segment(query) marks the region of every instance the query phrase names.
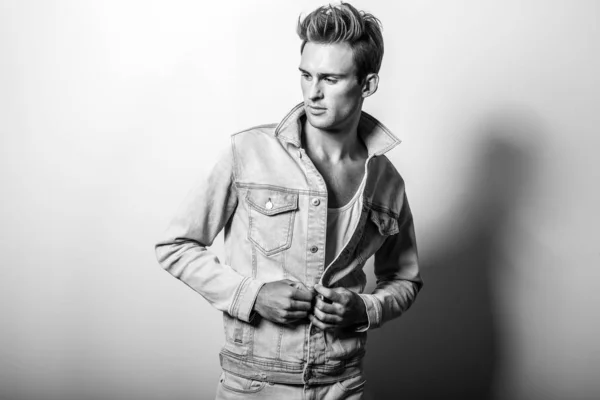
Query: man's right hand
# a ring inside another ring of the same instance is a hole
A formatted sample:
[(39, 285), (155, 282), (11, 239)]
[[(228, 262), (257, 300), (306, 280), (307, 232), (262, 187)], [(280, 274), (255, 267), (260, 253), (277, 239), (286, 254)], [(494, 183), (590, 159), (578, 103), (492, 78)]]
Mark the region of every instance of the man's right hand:
[(254, 310), (264, 318), (270, 321), (281, 324), (290, 324), (302, 319), (307, 318), (308, 314), (312, 309), (312, 303), (315, 293), (311, 291), (302, 283), (286, 279), (283, 280), (265, 283), (259, 291), (254, 306)]

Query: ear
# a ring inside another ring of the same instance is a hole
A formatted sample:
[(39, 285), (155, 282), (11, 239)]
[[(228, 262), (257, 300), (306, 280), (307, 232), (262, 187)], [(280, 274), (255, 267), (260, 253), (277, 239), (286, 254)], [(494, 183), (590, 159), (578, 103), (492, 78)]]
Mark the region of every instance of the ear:
[(364, 79), (363, 85), (362, 88), (362, 97), (365, 98), (370, 96), (376, 92), (378, 87), (379, 79), (378, 74), (374, 73), (369, 73)]

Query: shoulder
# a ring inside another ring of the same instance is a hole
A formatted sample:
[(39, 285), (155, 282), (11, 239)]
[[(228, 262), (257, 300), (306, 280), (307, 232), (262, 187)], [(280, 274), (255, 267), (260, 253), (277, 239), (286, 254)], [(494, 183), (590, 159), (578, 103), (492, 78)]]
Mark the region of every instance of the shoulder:
[(372, 163), (372, 169), (376, 172), (377, 180), (382, 183), (386, 183), (387, 185), (395, 187), (402, 190), (404, 189), (404, 180), (394, 165), (389, 159), (386, 155), (381, 155), (373, 158)]
[(380, 211), (387, 213), (397, 219), (406, 203), (405, 181), (391, 161), (383, 154), (372, 159), (371, 166), (374, 177), (371, 198), (371, 206)]
[(261, 139), (274, 138), (275, 129), (278, 125), (275, 123), (268, 124), (259, 125), (231, 134), (232, 141), (237, 141), (250, 140)]
[(278, 152), (282, 146), (275, 134), (277, 124), (264, 124), (240, 131), (231, 135), (231, 146), (233, 151), (234, 157), (241, 157), (243, 158), (259, 156), (268, 152)]

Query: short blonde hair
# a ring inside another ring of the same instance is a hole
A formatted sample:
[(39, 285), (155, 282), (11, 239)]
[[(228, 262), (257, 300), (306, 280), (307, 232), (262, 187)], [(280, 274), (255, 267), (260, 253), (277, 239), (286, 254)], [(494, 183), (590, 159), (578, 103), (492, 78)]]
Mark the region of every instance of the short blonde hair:
[(309, 14), (304, 19), (298, 18), (297, 32), (302, 41), (301, 54), (307, 42), (324, 43), (338, 43), (345, 42), (349, 44), (353, 52), (353, 57), (357, 70), (357, 77), (360, 82), (370, 73), (378, 73), (381, 66), (384, 50), (381, 22), (371, 14), (358, 10), (350, 4), (342, 2), (338, 5), (329, 5), (320, 7)]

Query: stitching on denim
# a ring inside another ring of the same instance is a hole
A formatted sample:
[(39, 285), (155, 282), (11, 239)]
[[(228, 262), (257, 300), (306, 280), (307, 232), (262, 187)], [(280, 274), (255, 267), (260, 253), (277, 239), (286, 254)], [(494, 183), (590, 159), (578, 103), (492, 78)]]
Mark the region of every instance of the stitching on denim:
[[(374, 152), (371, 154), (378, 155), (384, 154), (402, 142), (397, 136), (396, 136), (384, 125), (378, 120), (365, 111), (361, 111), (361, 120), (364, 116), (364, 122), (371, 124), (371, 127), (376, 127), (386, 134), (391, 143), (385, 147)], [(289, 126), (294, 121), (291, 117), (300, 112), (305, 102), (301, 102), (294, 107), (278, 124), (275, 129), (275, 137), (281, 138), (300, 147), (301, 143), (285, 135), (281, 134), (283, 130)]]
[(308, 189), (293, 189), (275, 185), (265, 184), (250, 183), (236, 182), (236, 186), (239, 188), (258, 189), (266, 189), (288, 193), (301, 194), (305, 194), (319, 196), (326, 196), (326, 192), (316, 190)]
[(360, 253), (359, 248), (360, 245), (364, 236), (365, 226), (368, 219), (369, 211), (364, 209), (364, 203), (361, 209), (361, 214), (358, 221), (355, 232), (340, 255), (340, 257), (335, 260), (326, 271), (331, 271), (328, 280), (330, 282), (323, 282), (328, 283), (336, 281), (341, 271), (335, 271), (343, 260), (344, 264), (348, 264), (344, 261), (351, 255)]
[(248, 190), (245, 198), (248, 203), (253, 207), (263, 214), (271, 216), (272, 215), (277, 215), (277, 214), (292, 210), (296, 210), (298, 207), (298, 197), (299, 197), (298, 193), (288, 193), (293, 196), (292, 198), (292, 203), (288, 203), (287, 205), (271, 208), (273, 209), (269, 210), (257, 204), (252, 200), (251, 195), (251, 190)]
[(237, 152), (234, 137), (232, 136), (230, 140), (231, 142), (231, 148), (233, 163), (232, 174), (234, 178), (233, 181), (237, 183), (237, 176), (239, 176), (238, 166), (237, 157), (236, 158)]
[(275, 128), (277, 125), (277, 123), (270, 123), (266, 124), (263, 124), (254, 126), (234, 133), (229, 136), (236, 136), (243, 133), (251, 131), (256, 129), (269, 128)]
[(247, 235), (247, 239), (252, 243), (258, 248), (260, 252), (267, 256), (272, 256), (279, 252), (287, 249), (291, 247), (292, 240), (291, 239), (291, 233), (293, 230), (296, 210), (292, 210), (290, 213), (288, 225), (288, 230), (285, 243), (273, 249), (267, 250), (256, 240), (251, 235), (253, 223), (253, 218), (250, 213), (248, 213), (249, 221), (249, 227)]
[(304, 106), (303, 101), (294, 107), (280, 122), (275, 129), (275, 137), (282, 138), (289, 142), (294, 144), (300, 148), (300, 143), (295, 140), (284, 135), (281, 135), (281, 131), (287, 127), (292, 121), (291, 116), (295, 114)]
[[(232, 352), (226, 349), (221, 349), (221, 356), (236, 360), (243, 366), (257, 366), (269, 369), (275, 369), (275, 373), (282, 369), (289, 372), (294, 373), (302, 372), (304, 367), (304, 363), (295, 363), (269, 358), (255, 356), (250, 359), (246, 356), (240, 355)], [(337, 372), (343, 371), (348, 367), (359, 365), (365, 354), (364, 348), (356, 354), (356, 356), (348, 360), (340, 361), (333, 365), (317, 364), (311, 364), (311, 370), (327, 374), (334, 374)]]
[(289, 273), (286, 266), (287, 252), (283, 252), (282, 255), (281, 265), (283, 272), (283, 277), (284, 279), (288, 279), (289, 277)]
[[(353, 393), (358, 392), (362, 389), (363, 389), (366, 384), (367, 381), (363, 378), (361, 382), (354, 386), (346, 388), (341, 382), (341, 381), (336, 382), (336, 384), (342, 392), (349, 394)], [(346, 380), (352, 379), (363, 374), (359, 373), (348, 377), (344, 380)]]
[(382, 154), (401, 143), (401, 140), (396, 136), (384, 125), (378, 120), (365, 111), (362, 111), (362, 115), (375, 126), (381, 129), (393, 142), (384, 149), (374, 153), (375, 154)]
[(235, 302), (235, 306), (234, 310), (236, 318), (239, 313), (240, 308), (242, 300), (249, 285), (250, 278), (246, 277), (243, 282), (241, 286), (240, 284), (240, 289), (237, 298), (239, 299)]
[[(226, 384), (227, 380), (223, 379), (221, 383), (224, 389), (231, 391), (235, 393), (246, 394), (251, 394), (256, 393), (262, 391), (265, 387), (267, 383), (268, 382), (264, 381), (261, 382), (259, 387), (255, 388), (251, 388), (242, 390), (229, 386)], [(256, 381), (256, 380), (245, 377), (243, 377), (237, 374), (227, 371), (227, 373), (238, 376), (239, 377), (243, 379), (252, 381)]]
[(375, 310), (376, 318), (375, 324), (376, 326), (380, 326), (382, 322), (381, 318), (381, 314), (379, 308), (380, 305), (378, 300), (375, 298), (373, 298), (373, 305)]
[(370, 209), (374, 210), (377, 212), (383, 213), (387, 214), (394, 219), (398, 220), (400, 216), (400, 214), (391, 210), (390, 209), (386, 207), (369, 201), (368, 204)]
[(238, 297), (241, 290), (241, 288), (244, 284), (249, 278), (245, 276), (237, 287), (233, 297), (233, 299), (232, 303), (229, 308), (229, 314), (235, 318), (237, 314), (235, 312), (236, 307), (236, 303), (239, 302), (239, 297)]
[(278, 359), (281, 359), (281, 346), (283, 334), (283, 327), (281, 326), (280, 325), (279, 330), (277, 345), (276, 354)]
[(252, 265), (252, 277), (256, 279), (257, 273), (257, 260), (256, 251), (255, 247), (251, 246)]

